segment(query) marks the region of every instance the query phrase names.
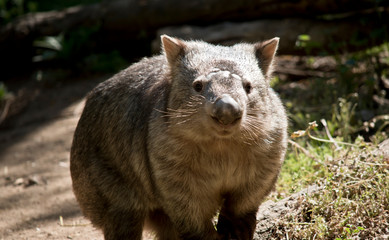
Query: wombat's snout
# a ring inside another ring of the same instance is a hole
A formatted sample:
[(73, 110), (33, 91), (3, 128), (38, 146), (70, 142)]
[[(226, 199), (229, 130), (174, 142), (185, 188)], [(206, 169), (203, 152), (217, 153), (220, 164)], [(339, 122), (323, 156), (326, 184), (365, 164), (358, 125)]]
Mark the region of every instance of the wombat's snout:
[(230, 96), (226, 94), (224, 94), (214, 102), (212, 109), (212, 112), (211, 117), (216, 121), (224, 125), (228, 125), (237, 123), (241, 118), (243, 113), (242, 109), (238, 103)]

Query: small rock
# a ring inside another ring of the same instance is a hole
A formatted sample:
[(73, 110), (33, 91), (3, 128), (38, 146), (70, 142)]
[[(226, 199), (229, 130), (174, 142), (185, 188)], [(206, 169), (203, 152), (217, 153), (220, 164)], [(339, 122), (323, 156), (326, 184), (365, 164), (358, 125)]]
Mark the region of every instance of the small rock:
[(18, 178), (14, 181), (14, 185), (17, 186), (22, 185), (24, 183), (24, 179), (22, 178)]
[(35, 185), (40, 185), (48, 183), (46, 181), (46, 180), (39, 176), (33, 175), (35, 176), (22, 178), (17, 178), (13, 183), (14, 186), (19, 186), (23, 185), (25, 187), (29, 187)]
[(33, 178), (28, 178), (24, 185), (24, 187), (28, 187), (34, 185), (38, 185), (39, 183), (38, 178), (36, 177), (31, 177)]

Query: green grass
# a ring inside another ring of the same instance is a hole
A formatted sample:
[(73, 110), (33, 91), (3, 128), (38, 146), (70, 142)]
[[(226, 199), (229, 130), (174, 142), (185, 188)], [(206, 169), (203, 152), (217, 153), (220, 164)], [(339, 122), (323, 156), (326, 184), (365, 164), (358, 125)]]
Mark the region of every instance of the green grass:
[[(375, 146), (367, 146), (361, 149), (354, 148), (341, 150), (334, 159), (328, 158), (315, 172), (320, 174), (309, 173), (314, 183), (324, 189), (319, 192), (309, 196), (303, 201), (299, 207), (299, 214), (286, 216), (284, 221), (280, 226), (282, 231), (278, 232), (283, 235), (288, 232), (290, 239), (313, 239), (316, 235), (315, 239), (349, 239), (359, 237), (363, 239), (370, 239), (389, 232), (389, 226), (388, 222), (389, 216), (389, 167), (388, 160), (374, 154)], [(285, 168), (284, 172), (290, 171)], [(324, 176), (320, 176), (323, 172)], [(284, 181), (281, 177), (281, 182)]]

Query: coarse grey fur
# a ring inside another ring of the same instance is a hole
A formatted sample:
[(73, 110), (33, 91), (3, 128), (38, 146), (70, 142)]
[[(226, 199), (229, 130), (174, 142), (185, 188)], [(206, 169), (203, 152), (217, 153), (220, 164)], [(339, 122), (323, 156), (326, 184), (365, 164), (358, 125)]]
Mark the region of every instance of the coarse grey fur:
[[(199, 41), (184, 41), (162, 35), (163, 54), (141, 60), (99, 85), (88, 95), (85, 107), (76, 129), (71, 150), (71, 172), (74, 192), (84, 214), (96, 227), (101, 228), (106, 239), (141, 239), (143, 228), (147, 227), (154, 231), (158, 239), (166, 240), (183, 239), (252, 239), (256, 223), (255, 215), (260, 204), (274, 186), (285, 154), (287, 142), (287, 120), (284, 108), (278, 96), (269, 86), (273, 60), (278, 44), (278, 38), (254, 44), (239, 44), (231, 47), (217, 46)], [(211, 220), (220, 211), (216, 231)]]

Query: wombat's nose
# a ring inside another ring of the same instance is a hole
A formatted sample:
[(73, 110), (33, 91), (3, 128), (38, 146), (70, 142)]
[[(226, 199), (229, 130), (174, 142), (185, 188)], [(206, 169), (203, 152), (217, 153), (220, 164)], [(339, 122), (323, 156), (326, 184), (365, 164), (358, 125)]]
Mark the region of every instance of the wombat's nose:
[(225, 94), (220, 97), (222, 98), (217, 99), (213, 106), (212, 113), (212, 118), (222, 124), (226, 125), (236, 123), (242, 116), (242, 110), (238, 103), (230, 96), (226, 94)]

